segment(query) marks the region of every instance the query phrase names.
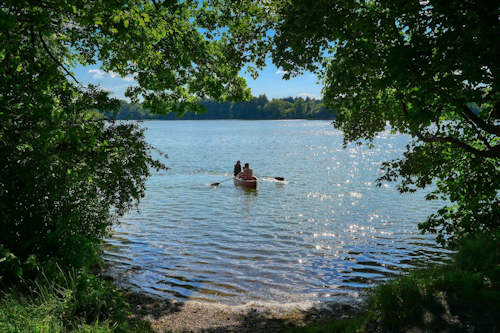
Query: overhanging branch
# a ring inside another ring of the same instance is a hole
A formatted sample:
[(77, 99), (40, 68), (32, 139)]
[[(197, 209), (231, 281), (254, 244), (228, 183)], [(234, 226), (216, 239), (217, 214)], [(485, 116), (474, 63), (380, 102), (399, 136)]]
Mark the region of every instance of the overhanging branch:
[(500, 145), (494, 146), (487, 150), (480, 150), (469, 145), (463, 142), (456, 138), (447, 136), (429, 136), (423, 135), (417, 132), (416, 135), (421, 141), (429, 143), (448, 143), (457, 148), (460, 148), (475, 155), (479, 157), (490, 158), (500, 158)]
[(154, 4), (155, 9), (159, 11), (160, 9), (156, 1), (154, 0), (152, 0), (153, 6)]
[(80, 82), (74, 77), (72, 73), (63, 66), (52, 54), (45, 41), (44, 40), (42, 35), (40, 31), (39, 30), (38, 34), (41, 42), (44, 49), (55, 64), (59, 67), (61, 67), (66, 74), (67, 75), (71, 77), (79, 86), (80, 84)]
[(500, 125), (494, 125), (487, 122), (481, 118), (479, 117), (473, 112), (465, 105), (462, 106), (463, 115), (471, 121), (473, 122), (480, 128), (488, 133), (493, 134), (497, 136), (500, 136)]
[(465, 120), (469, 123), (476, 133), (478, 137), (485, 145), (488, 149), (491, 149), (492, 148), (489, 141), (488, 140), (483, 134), (483, 130), (482, 129), (478, 127), (477, 123), (476, 123), (471, 119), (465, 115), (462, 115)]
[[(448, 143), (457, 148), (459, 148), (471, 153), (479, 157), (488, 158), (500, 158), (500, 145), (491, 146), (490, 144), (487, 145), (488, 149), (486, 150), (481, 150), (474, 147), (454, 137), (448, 136), (442, 136), (438, 135), (441, 128), (438, 125), (438, 131), (433, 135), (424, 135), (417, 130), (412, 133), (417, 136), (417, 138), (424, 142), (429, 143)], [(500, 126), (497, 126), (486, 123), (485, 121), (475, 115), (471, 110), (464, 106), (467, 111), (472, 114), (473, 117), (477, 118), (477, 121), (472, 120), (478, 126), (483, 129), (483, 125), (494, 131), (496, 130), (500, 130)], [(401, 105), (405, 117), (408, 117), (408, 112), (407, 105), (402, 102)], [(478, 122), (482, 122), (482, 126)]]

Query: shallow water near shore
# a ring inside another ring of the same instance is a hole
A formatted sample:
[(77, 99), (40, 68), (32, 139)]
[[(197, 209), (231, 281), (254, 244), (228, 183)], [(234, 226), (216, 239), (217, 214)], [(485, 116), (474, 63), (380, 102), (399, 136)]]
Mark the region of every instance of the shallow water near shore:
[[(170, 157), (164, 161), (170, 169), (156, 173), (148, 180), (146, 196), (141, 203), (138, 212), (129, 212), (114, 229), (113, 237), (107, 241), (105, 259), (109, 265), (108, 273), (114, 277), (120, 285), (140, 292), (176, 300), (228, 305), (263, 304), (275, 308), (302, 307), (331, 302), (356, 303), (362, 300), (366, 289), (383, 280), (423, 263), (441, 262), (447, 258), (448, 252), (436, 246), (432, 236), (420, 234), (416, 225), (443, 204), (424, 200), (425, 191), (401, 196), (393, 183), (376, 188), (375, 182), (381, 163), (402, 156), (408, 137), (387, 132), (376, 138), (374, 148), (350, 145), (345, 150), (342, 146), (342, 133), (334, 129), (329, 121), (237, 121), (222, 120), (218, 121), (143, 121), (148, 141)], [(230, 179), (233, 165), (237, 159), (250, 164), (259, 180), (257, 190), (246, 190), (235, 186)], [(217, 188), (209, 185), (215, 182), (222, 182)], [(284, 177), (285, 181), (277, 181), (272, 177)]]

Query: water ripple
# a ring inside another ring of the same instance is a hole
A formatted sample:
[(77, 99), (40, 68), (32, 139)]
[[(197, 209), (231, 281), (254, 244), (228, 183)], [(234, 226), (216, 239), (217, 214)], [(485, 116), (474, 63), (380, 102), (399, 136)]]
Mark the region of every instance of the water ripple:
[[(387, 132), (375, 138), (375, 149), (355, 146), (342, 149), (342, 134), (323, 121), (193, 121), (170, 122), (152, 121), (144, 123), (148, 141), (169, 155), (169, 170), (155, 173), (148, 181), (146, 195), (139, 207), (141, 212), (131, 212), (114, 228), (113, 235), (107, 242), (105, 257), (109, 264), (109, 272), (123, 285), (156, 295), (182, 300), (241, 304), (255, 301), (293, 304), (297, 302), (338, 301), (359, 301), (368, 287), (411, 268), (429, 262), (442, 262), (448, 258), (448, 252), (436, 246), (432, 238), (418, 234), (416, 225), (441, 204), (425, 202), (424, 193), (400, 195), (392, 184), (378, 188), (374, 184), (382, 162), (400, 156), (409, 138)], [(230, 178), (232, 166), (237, 159), (250, 162), (260, 180), (257, 190), (247, 191), (227, 181), (214, 188), (209, 184)], [(273, 177), (285, 177), (286, 181), (278, 181)]]

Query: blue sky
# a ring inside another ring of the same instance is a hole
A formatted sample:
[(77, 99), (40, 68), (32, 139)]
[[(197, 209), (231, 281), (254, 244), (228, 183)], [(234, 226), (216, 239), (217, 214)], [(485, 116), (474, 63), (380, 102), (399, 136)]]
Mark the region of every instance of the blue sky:
[[(282, 80), (283, 71), (275, 67), (269, 59), (265, 68), (259, 72), (259, 77), (255, 80), (243, 72), (242, 75), (247, 81), (248, 86), (250, 87), (254, 96), (265, 94), (269, 99), (276, 98), (281, 98), (290, 96), (295, 97), (302, 97), (321, 98), (321, 86), (317, 82), (317, 77), (313, 74), (308, 72), (301, 76), (287, 80)], [(103, 88), (111, 92), (114, 97), (125, 99), (124, 95), (125, 89), (130, 85), (134, 85), (133, 77), (121, 78), (118, 74), (105, 72), (96, 65), (84, 67), (80, 66), (73, 68), (75, 75), (81, 82), (86, 84), (90, 83), (99, 85)]]
[(272, 64), (270, 60), (268, 60), (264, 69), (259, 72), (259, 76), (255, 81), (249, 75), (241, 74), (246, 80), (248, 85), (251, 89), (254, 96), (258, 96), (264, 94), (269, 98), (298, 97), (321, 98), (321, 86), (318, 82), (317, 76), (312, 73), (307, 72), (301, 76), (287, 80), (282, 79), (284, 72)]

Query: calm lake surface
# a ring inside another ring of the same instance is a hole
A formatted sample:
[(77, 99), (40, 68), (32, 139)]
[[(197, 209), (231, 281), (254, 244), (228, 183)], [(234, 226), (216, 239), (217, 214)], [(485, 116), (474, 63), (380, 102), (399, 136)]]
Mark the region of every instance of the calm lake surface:
[[(146, 196), (140, 204), (140, 212), (130, 212), (115, 228), (113, 237), (109, 239), (105, 257), (110, 265), (109, 271), (125, 286), (171, 299), (211, 302), (233, 305), (257, 302), (272, 304), (290, 304), (308, 302), (355, 302), (362, 299), (366, 288), (415, 266), (428, 262), (442, 262), (449, 254), (436, 246), (432, 236), (421, 236), (416, 225), (442, 205), (424, 200), (424, 192), (400, 196), (393, 183), (376, 188), (375, 183), (381, 162), (400, 157), (409, 138), (387, 132), (377, 138), (373, 149), (352, 145), (342, 149), (342, 133), (334, 129), (328, 121), (223, 121), (145, 121), (147, 141), (170, 156), (163, 160), (171, 169), (156, 173), (148, 180)], [(209, 184), (229, 179), (236, 159), (250, 164), (259, 180), (258, 190), (246, 190), (235, 186), (231, 179), (214, 188)], [(285, 177), (285, 182), (275, 181), (272, 177)]]

